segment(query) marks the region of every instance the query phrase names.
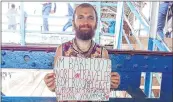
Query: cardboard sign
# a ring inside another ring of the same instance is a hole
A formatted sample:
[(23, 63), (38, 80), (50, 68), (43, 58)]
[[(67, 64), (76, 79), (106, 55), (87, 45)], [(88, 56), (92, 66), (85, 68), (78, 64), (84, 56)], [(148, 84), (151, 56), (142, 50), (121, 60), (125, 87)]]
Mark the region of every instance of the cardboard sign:
[(54, 70), (56, 74), (56, 91), (55, 89), (57, 100), (60, 101), (68, 101), (72, 100), (89, 101), (109, 101), (110, 87), (111, 67), (111, 60), (107, 59), (95, 58), (87, 58), (69, 57), (61, 57), (56, 62)]

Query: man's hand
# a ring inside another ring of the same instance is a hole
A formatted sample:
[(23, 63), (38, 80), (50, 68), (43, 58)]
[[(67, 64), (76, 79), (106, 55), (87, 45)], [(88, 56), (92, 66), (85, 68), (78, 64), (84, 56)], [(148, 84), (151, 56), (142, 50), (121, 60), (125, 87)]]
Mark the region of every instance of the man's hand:
[(111, 88), (118, 88), (118, 87), (120, 83), (120, 75), (116, 72), (112, 72), (111, 75)]
[(53, 14), (55, 13), (54, 10), (51, 10), (50, 13)]
[(55, 73), (49, 73), (45, 75), (44, 80), (45, 84), (46, 84), (50, 91), (54, 92), (55, 90), (55, 85), (56, 87), (55, 82)]

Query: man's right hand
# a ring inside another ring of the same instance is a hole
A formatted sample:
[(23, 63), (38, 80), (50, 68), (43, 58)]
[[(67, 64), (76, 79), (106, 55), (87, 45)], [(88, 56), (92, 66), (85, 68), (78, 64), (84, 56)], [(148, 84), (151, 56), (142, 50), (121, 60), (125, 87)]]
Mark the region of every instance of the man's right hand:
[(46, 85), (49, 89), (50, 91), (54, 92), (55, 90), (56, 85), (55, 84), (55, 73), (49, 73), (45, 75), (44, 80), (44, 81)]

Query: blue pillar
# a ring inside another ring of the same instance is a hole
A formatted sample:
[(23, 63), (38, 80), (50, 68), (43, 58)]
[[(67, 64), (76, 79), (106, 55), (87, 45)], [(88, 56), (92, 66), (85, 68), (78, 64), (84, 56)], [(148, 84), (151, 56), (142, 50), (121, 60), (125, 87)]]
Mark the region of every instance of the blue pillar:
[[(152, 8), (151, 12), (152, 16), (151, 17), (150, 24), (149, 39), (148, 46), (148, 50), (154, 51), (155, 47), (155, 43), (154, 45), (153, 40), (157, 39), (156, 38), (157, 30), (157, 24), (158, 14), (159, 6), (159, 2), (152, 2)], [(146, 73), (145, 77), (145, 81), (144, 86), (145, 86), (144, 91), (145, 94), (150, 98), (152, 94), (152, 73)]]
[(24, 18), (24, 2), (21, 2), (20, 5), (20, 30), (21, 40), (20, 38), (21, 45), (25, 45), (25, 31)]
[(117, 7), (116, 23), (115, 28), (115, 33), (114, 36), (115, 36), (114, 40), (115, 38), (114, 43), (114, 49), (120, 49), (122, 43), (122, 39), (123, 27), (123, 10), (124, 12), (123, 7), (123, 2), (118, 2)]

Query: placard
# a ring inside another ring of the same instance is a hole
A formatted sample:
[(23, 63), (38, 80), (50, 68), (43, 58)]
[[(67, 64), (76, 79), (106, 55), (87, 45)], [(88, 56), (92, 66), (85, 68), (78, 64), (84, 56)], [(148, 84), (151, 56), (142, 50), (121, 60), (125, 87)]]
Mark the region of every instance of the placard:
[(55, 91), (56, 95), (58, 101), (68, 101), (74, 100), (87, 101), (109, 101), (110, 89), (110, 81), (111, 65), (111, 61), (110, 59), (96, 58), (88, 58), (70, 57), (60, 57), (57, 61), (55, 65), (54, 69), (56, 76), (56, 87)]

